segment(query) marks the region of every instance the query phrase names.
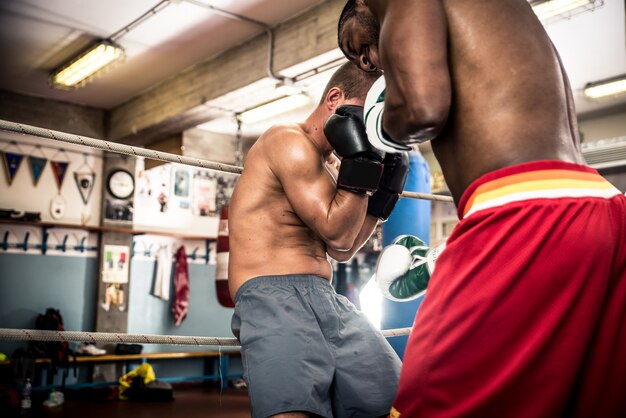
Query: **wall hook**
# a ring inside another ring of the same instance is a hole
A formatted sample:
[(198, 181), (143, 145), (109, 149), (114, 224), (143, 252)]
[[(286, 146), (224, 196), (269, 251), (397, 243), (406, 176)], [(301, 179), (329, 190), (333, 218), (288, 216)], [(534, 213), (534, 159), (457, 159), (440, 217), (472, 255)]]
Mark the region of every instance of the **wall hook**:
[(58, 244), (56, 247), (57, 250), (61, 250), (62, 252), (66, 252), (67, 246), (68, 235), (66, 234), (63, 239), (61, 244)]
[(24, 249), (22, 250), (27, 251), (28, 249), (28, 241), (30, 236), (30, 232), (26, 232), (24, 238), (24, 240), (21, 244), (19, 243), (14, 246), (19, 249)]
[(205, 240), (205, 254), (204, 256), (206, 265), (207, 264), (209, 264), (210, 256), (210, 250), (211, 252), (210, 245), (210, 240)]
[(81, 253), (85, 251), (86, 250), (85, 243), (87, 237), (86, 235), (82, 237), (78, 245), (74, 247), (74, 249), (81, 252)]
[(5, 251), (7, 250), (9, 246), (8, 242), (9, 230), (5, 231), (4, 236), (2, 243), (0, 243), (0, 248), (1, 248)]
[[(155, 243), (151, 243), (144, 252), (144, 256), (147, 257), (151, 257), (152, 253), (151, 250), (154, 244)], [(145, 249), (145, 245), (144, 243), (144, 247)]]
[(45, 255), (47, 251), (48, 248), (48, 244), (47, 244), (49, 236), (49, 233), (47, 228), (43, 228), (42, 231), (42, 239), (40, 247), (42, 254)]

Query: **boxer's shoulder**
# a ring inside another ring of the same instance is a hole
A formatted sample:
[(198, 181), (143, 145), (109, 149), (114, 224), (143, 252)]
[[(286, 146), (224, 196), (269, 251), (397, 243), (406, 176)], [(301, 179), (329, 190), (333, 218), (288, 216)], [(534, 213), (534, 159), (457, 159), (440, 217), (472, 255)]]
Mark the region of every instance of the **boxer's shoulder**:
[(263, 157), (273, 166), (282, 166), (288, 162), (290, 166), (294, 163), (305, 163), (312, 160), (316, 162), (321, 154), (309, 137), (308, 133), (299, 124), (286, 124), (282, 125), (275, 125), (260, 137), (258, 141), (263, 150)]

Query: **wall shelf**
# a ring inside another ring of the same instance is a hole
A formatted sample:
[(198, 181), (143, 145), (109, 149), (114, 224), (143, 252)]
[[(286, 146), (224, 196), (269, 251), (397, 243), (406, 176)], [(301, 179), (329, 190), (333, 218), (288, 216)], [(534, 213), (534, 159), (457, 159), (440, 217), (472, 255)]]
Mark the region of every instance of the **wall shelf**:
[(217, 236), (211, 236), (195, 234), (182, 234), (171, 232), (150, 230), (105, 226), (96, 226), (48, 222), (25, 222), (8, 219), (0, 219), (0, 225), (33, 226), (48, 229), (57, 228), (78, 229), (93, 232), (113, 232), (128, 233), (134, 235), (153, 235), (170, 237), (182, 239), (213, 240), (217, 239)]

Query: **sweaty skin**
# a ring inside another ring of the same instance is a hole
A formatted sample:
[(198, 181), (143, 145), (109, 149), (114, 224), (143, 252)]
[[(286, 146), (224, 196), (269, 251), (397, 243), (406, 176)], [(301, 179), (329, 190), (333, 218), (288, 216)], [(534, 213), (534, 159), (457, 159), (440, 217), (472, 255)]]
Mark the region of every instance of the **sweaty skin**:
[[(335, 179), (338, 160), (331, 154), (332, 150), (323, 133), (323, 123), (333, 112), (318, 109), (305, 123), (275, 126), (262, 135), (248, 153), (243, 172), (232, 196), (229, 211), (230, 250), (229, 267), (229, 288), (233, 299), (240, 286), (248, 280), (262, 275), (313, 274), (332, 280), (332, 271), (328, 256), (340, 261), (347, 261), (370, 236), (377, 222), (376, 218), (366, 214), (368, 196), (336, 189)], [(359, 101), (346, 101), (342, 104), (363, 104)]]
[(570, 84), (559, 57), (545, 31), (526, 0), (400, 0), (396, 1), (370, 0), (367, 6), (360, 0), (358, 11), (371, 17), (381, 25), (378, 43), (369, 36), (355, 19), (347, 20), (340, 38), (342, 49), (349, 59), (368, 71), (372, 65), (384, 70), (387, 87), (383, 123), (384, 130), (398, 142), (409, 144), (432, 139), (432, 147), (453, 197), (457, 205), (464, 190), (481, 175), (510, 165), (537, 160), (559, 160), (577, 163), (583, 163)]

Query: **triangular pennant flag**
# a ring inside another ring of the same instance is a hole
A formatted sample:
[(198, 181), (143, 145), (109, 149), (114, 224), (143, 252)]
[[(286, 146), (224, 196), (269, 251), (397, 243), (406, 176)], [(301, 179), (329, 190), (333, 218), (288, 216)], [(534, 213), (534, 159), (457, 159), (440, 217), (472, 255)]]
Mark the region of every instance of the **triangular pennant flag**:
[(32, 176), (35, 187), (37, 186), (47, 162), (47, 158), (38, 157), (30, 155), (29, 154), (28, 158)]
[(65, 161), (51, 161), (51, 166), (53, 170), (55, 179), (56, 180), (59, 192), (61, 191), (62, 185), (68, 168), (69, 162)]
[(83, 201), (85, 205), (88, 203), (89, 199), (95, 183), (95, 172), (74, 172), (74, 178)]
[(9, 185), (11, 185), (14, 178), (20, 166), (23, 159), (24, 155), (19, 153), (8, 152), (4, 151), (3, 154), (3, 158), (8, 178)]

